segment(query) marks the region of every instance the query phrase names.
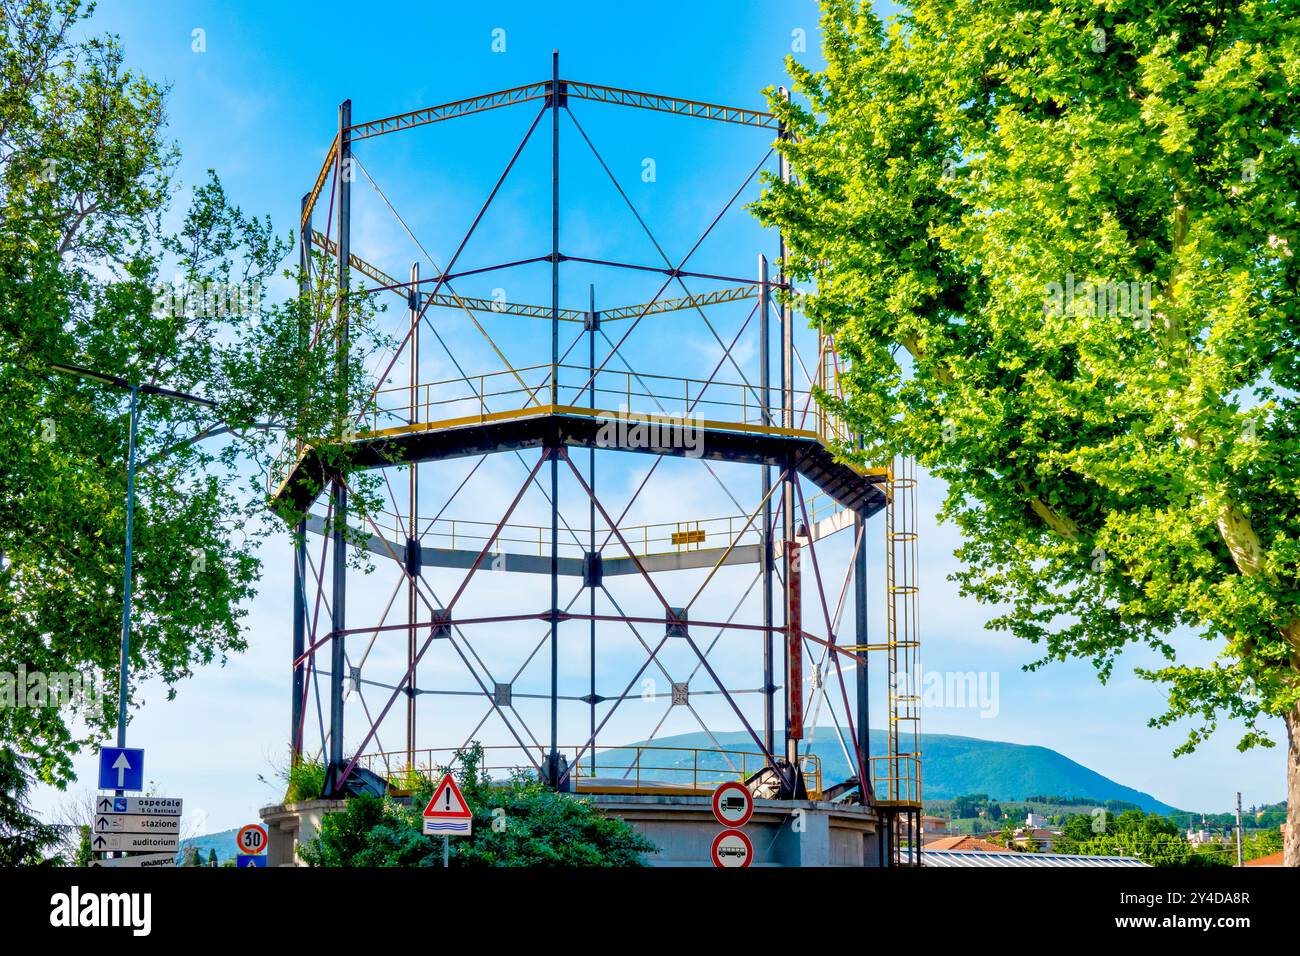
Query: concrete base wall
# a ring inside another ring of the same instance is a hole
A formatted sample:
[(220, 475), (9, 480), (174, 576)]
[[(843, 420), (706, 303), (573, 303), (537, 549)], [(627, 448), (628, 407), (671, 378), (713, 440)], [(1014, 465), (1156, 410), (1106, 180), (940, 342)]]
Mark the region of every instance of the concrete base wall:
[[(880, 818), (870, 809), (812, 801), (755, 800), (754, 814), (742, 829), (755, 847), (752, 866), (821, 867), (829, 866), (870, 867), (880, 866)], [(612, 816), (620, 817), (657, 846), (661, 852), (646, 855), (645, 861), (654, 866), (711, 866), (710, 847), (713, 839), (722, 828), (713, 816), (710, 797), (678, 795), (581, 794)], [(343, 800), (316, 800), (295, 804), (266, 806), (258, 812), (268, 832), (268, 866), (304, 866), (297, 854), (297, 847), (316, 838), (323, 817), (346, 806)]]
[(261, 808), (259, 815), (268, 832), (268, 866), (305, 866), (296, 851), (299, 844), (310, 843), (319, 831), (321, 821), (326, 814), (341, 810), (347, 803), (343, 800), (313, 800), (295, 804), (274, 805)]
[[(812, 801), (755, 800), (754, 814), (742, 829), (755, 848), (752, 866), (817, 867), (831, 866), (874, 867), (879, 865), (879, 817), (870, 809)], [(722, 828), (713, 816), (710, 797), (677, 795), (582, 794), (610, 814), (622, 818), (659, 847), (660, 853), (646, 855), (646, 862), (655, 866), (712, 866), (709, 847)]]

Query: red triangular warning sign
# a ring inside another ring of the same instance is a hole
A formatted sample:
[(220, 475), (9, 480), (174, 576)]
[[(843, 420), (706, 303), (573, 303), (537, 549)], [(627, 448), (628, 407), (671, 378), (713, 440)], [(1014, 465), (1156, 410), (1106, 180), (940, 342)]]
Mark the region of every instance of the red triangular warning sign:
[(470, 818), (472, 814), (458, 787), (450, 774), (444, 774), (436, 787), (430, 800), (423, 812), (423, 817), (448, 818)]

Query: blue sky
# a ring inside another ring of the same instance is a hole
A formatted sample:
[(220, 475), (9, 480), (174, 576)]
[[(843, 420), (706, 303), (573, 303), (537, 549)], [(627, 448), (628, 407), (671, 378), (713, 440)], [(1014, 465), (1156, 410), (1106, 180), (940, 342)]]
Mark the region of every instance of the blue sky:
[[(813, 2), (696, 3), (686, 7), (571, 3), (558, 11), (534, 4), (176, 3), (103, 3), (91, 27), (121, 34), (131, 65), (170, 85), (170, 132), (182, 149), (181, 177), (187, 189), (214, 167), (237, 202), (289, 231), (336, 127), (338, 101), (351, 97), (355, 122), (545, 79), (559, 47), (563, 78), (761, 109), (763, 87), (783, 83), (783, 59), (804, 31), (807, 62), (818, 62), (817, 13)], [(1035, 648), (981, 628), (991, 611), (959, 596), (947, 577), (954, 565), (955, 529), (934, 524), (943, 488), (928, 480), (921, 488), (922, 671), (996, 674), (1000, 693), (995, 717), (971, 708), (931, 708), (922, 729), (1049, 746), (1100, 772), (1182, 808), (1225, 810), (1240, 789), (1247, 804), (1281, 799), (1284, 757), (1280, 749), (1240, 755), (1231, 726), (1189, 758), (1170, 757), (1185, 730), (1148, 731), (1144, 721), (1161, 709), (1162, 691), (1131, 676), (1132, 665), (1152, 662), (1142, 652), (1126, 655), (1108, 687), (1100, 686), (1087, 662), (1059, 664), (1033, 674), (1022, 673)], [(288, 723), (289, 551), (284, 539), (268, 542), (263, 592), (249, 606), (247, 654), (201, 671), (168, 703), (159, 687), (145, 687), (146, 705), (131, 724), (132, 744), (149, 748), (148, 774), (162, 794), (184, 797), (197, 829), (216, 830), (254, 820), (258, 807), (275, 801), (278, 788), (258, 781), (281, 763)], [(434, 259), (444, 265), (538, 108), (528, 104), (358, 145), (365, 173), (354, 187), (353, 251), (402, 278), (420, 254), (367, 180), (372, 178)], [(583, 103), (573, 111), (672, 259), (682, 256), (771, 145), (768, 133)], [(567, 120), (561, 132), (565, 208), (561, 243), (567, 253), (658, 264), (655, 251)], [(457, 266), (471, 267), (549, 251), (549, 140), (541, 128)], [(734, 514), (722, 484), (752, 497), (753, 472), (719, 467), (720, 483), (673, 462), (662, 469), (628, 520), (652, 521)], [(665, 324), (640, 327), (628, 343), (642, 372), (706, 377), (721, 354), (704, 329)], [(691, 260), (692, 268), (750, 277), (759, 251), (775, 256), (775, 243), (736, 205)], [(648, 301), (662, 278), (573, 266), (564, 273), (562, 305), (583, 308), (592, 282), (601, 305)], [(452, 513), (468, 520), (497, 517), (525, 475), (519, 461), (501, 461), (483, 470)], [(456, 292), (542, 302), (549, 293), (549, 266), (465, 282)], [(490, 373), (501, 366), (457, 313), (441, 326), (467, 371)], [(395, 582), (388, 568), (354, 584), (348, 611), (359, 621), (377, 617)], [(513, 323), (494, 331), (517, 366), (546, 361), (542, 331)], [(600, 464), (602, 485), (621, 508), (649, 462)], [(481, 652), (493, 669), (513, 668), (511, 641), (527, 647), (527, 634), (503, 633)], [(719, 575), (717, 608), (725, 615), (751, 580), (748, 572)], [(442, 501), (469, 465), (426, 475), (425, 501)], [(609, 687), (640, 660), (626, 636), (609, 654)], [(451, 362), (430, 347), (420, 365), (422, 381), (455, 375)], [(586, 682), (584, 638), (566, 645), (573, 687)], [(752, 656), (723, 644), (719, 657), (743, 683)], [(643, 737), (659, 716), (635, 711), (615, 731)], [(846, 559), (845, 542), (832, 540), (824, 552), (827, 578), (836, 578)], [(544, 600), (541, 580), (511, 584), (511, 599)], [(469, 607), (500, 606), (496, 583), (466, 596)], [(463, 681), (453, 663), (431, 661), (429, 680)], [(466, 715), (457, 713), (423, 734), (460, 733)], [(718, 319), (727, 338), (746, 320), (740, 307)], [(571, 487), (562, 506), (585, 525), (585, 506)], [(542, 520), (544, 503), (528, 498), (520, 520)], [(660, 733), (700, 729), (675, 714)], [(752, 376), (752, 335), (735, 352)], [(1188, 637), (1180, 641), (1197, 660), (1212, 649)], [(393, 664), (392, 652), (378, 642), (373, 665)], [(63, 796), (42, 790), (37, 805), (55, 807)], [(493, 52), (493, 30), (504, 30), (505, 52)], [(647, 158), (654, 161), (654, 182), (641, 178)], [(202, 30), (206, 51), (193, 51), (195, 29)], [(628, 607), (653, 608), (629, 592)], [(713, 729), (735, 729), (719, 712)]]

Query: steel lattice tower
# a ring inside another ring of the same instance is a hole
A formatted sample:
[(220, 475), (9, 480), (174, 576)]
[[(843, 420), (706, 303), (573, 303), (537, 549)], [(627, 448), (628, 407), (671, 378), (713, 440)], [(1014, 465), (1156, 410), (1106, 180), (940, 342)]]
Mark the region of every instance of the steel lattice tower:
[[(378, 773), (399, 790), (409, 774), (447, 763), (467, 741), (446, 729), (471, 700), (486, 708), (471, 737), (500, 752), (493, 767), (523, 766), (564, 791), (594, 786), (612, 770), (639, 781), (642, 750), (609, 739), (611, 721), (651, 673), (672, 684), (672, 707), (691, 713), (715, 743), (694, 702), (704, 699), (744, 729), (753, 750), (699, 749), (688, 786), (715, 785), (718, 775), (767, 775), (774, 793), (791, 797), (846, 788), (823, 780), (803, 742), (807, 710), (826, 704), (857, 779), (872, 781), (861, 798), (891, 820), (894, 852), (920, 819), (913, 466), (859, 468), (840, 457), (857, 439), (813, 398), (816, 388), (836, 394), (842, 366), (832, 339), (817, 332), (811, 371), (799, 354), (789, 282), (751, 252), (732, 270), (692, 270), (692, 256), (775, 156), (770, 137), (785, 136), (774, 114), (560, 79), (557, 54), (548, 80), (368, 122), (353, 122), (350, 101), (340, 107), (337, 133), (301, 210), (302, 295), (325, 298), (312, 336), (336, 343), (342, 363), (349, 347), (349, 301), (355, 296), (385, 296), (404, 306), (391, 355), (384, 356), (352, 430), (331, 440), (285, 448), (273, 477), (273, 496), (310, 509), (295, 534), (291, 747), (298, 760), (314, 708), (331, 791), (340, 792), (362, 769)], [(763, 156), (680, 260), (670, 259), (580, 121), (578, 103), (675, 115), (674, 121), (766, 130)], [(445, 265), (435, 263), (353, 149), (361, 142), (497, 110), (530, 111), (536, 111), (521, 140)], [(561, 125), (592, 156), (664, 261), (651, 264), (572, 254), (561, 241)], [(550, 248), (471, 270), (459, 262), (530, 141), (542, 140), (550, 126)], [(628, 524), (628, 516), (659, 465), (676, 459), (714, 476), (741, 513), (722, 517)], [(722, 352), (710, 375), (696, 378), (638, 369), (634, 331), (668, 319), (702, 323)], [(352, 250), (353, 185), (369, 185), (425, 256), (399, 279)], [(345, 523), (350, 521), (378, 566), (396, 572), (394, 590), (377, 623), (360, 624), (350, 614)], [(577, 308), (563, 270), (577, 266), (652, 276), (658, 290), (647, 301), (598, 309), (593, 284)], [(550, 301), (532, 305), (499, 295), (460, 295), (455, 286), (524, 267), (549, 271)], [(874, 643), (868, 636), (867, 522), (885, 511), (886, 635)], [(886, 660), (887, 752), (868, 753), (869, 662), (876, 651)], [(435, 315), (451, 315), (492, 346), (485, 367), (464, 369)], [(348, 478), (364, 470), (379, 470), (392, 511), (350, 515)], [(480, 465), (515, 458), (523, 475), (493, 513), (476, 483)], [(758, 687), (736, 687), (714, 649), (723, 638), (739, 635), (762, 676)], [(605, 490), (608, 455), (651, 462), (628, 501), (612, 505)], [(545, 631), (512, 679), (501, 680), (495, 649), (530, 627)], [(532, 331), (533, 364), (512, 365), (490, 327), (505, 320)], [(639, 667), (612, 677), (603, 663), (602, 646), (631, 633), (646, 655)], [(729, 616), (710, 586), (735, 567), (756, 568), (754, 581)], [(838, 583), (819, 552), (837, 531), (851, 537), (847, 564)], [(602, 764), (600, 741), (635, 755), (635, 771)], [(746, 474), (754, 506), (742, 506), (718, 470)], [(750, 308), (729, 339), (710, 320), (723, 309)], [(434, 379), (421, 374), (436, 345), (458, 374)], [(683, 600), (669, 598), (669, 582), (692, 572), (704, 581)], [(545, 518), (530, 525), (517, 516), (525, 495), (545, 501)], [(691, 677), (679, 682), (664, 663), (671, 652), (691, 663)], [(364, 731), (344, 727), (347, 704), (357, 701)], [(454, 664), (470, 680), (458, 690), (441, 685)], [(378, 736), (400, 727), (403, 748), (384, 750)], [(741, 350), (757, 352), (755, 382), (741, 369)], [(586, 718), (581, 742), (560, 739), (580, 714)], [(472, 518), (445, 518), (453, 501), (477, 509)], [(461, 600), (490, 575), (475, 612)], [(563, 512), (566, 495), (584, 512), (585, 528)], [(438, 471), (475, 462), (459, 483)], [(700, 452), (673, 439), (695, 428)], [(395, 666), (384, 680), (368, 676), (383, 661)], [(327, 209), (324, 233), (311, 228), (320, 208)], [(526, 692), (524, 673), (544, 684)], [(724, 367), (741, 381), (720, 380)]]

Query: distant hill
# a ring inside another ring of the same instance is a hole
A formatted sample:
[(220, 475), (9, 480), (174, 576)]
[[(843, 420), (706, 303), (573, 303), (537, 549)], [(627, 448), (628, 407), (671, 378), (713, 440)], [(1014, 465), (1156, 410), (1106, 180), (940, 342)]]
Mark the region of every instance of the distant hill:
[[(1014, 801), (1037, 795), (1093, 798), (1100, 801), (1117, 800), (1140, 806), (1144, 811), (1171, 814), (1180, 811), (1152, 796), (1116, 782), (1049, 748), (950, 735), (922, 734), (923, 792), (926, 799), (946, 799), (965, 794), (983, 793), (999, 801)], [(669, 781), (688, 781), (693, 755), (666, 750), (642, 751), (642, 778)], [(832, 735), (816, 739), (811, 751), (821, 760), (824, 782), (831, 783), (853, 775), (837, 738)], [(598, 767), (601, 776), (623, 776), (605, 767), (626, 766), (634, 761), (634, 751), (624, 747), (600, 751)], [(655, 747), (716, 748), (709, 736), (702, 732), (656, 739)], [(728, 749), (757, 753), (758, 749), (746, 732), (715, 733), (718, 743)], [(874, 756), (886, 752), (884, 731), (871, 731), (869, 749)], [(721, 769), (725, 764), (719, 761), (701, 763), (701, 769)]]
[[(986, 793), (999, 800), (1021, 800), (1029, 796), (1042, 795), (1118, 800), (1133, 804), (1148, 812), (1174, 814), (1180, 811), (1148, 794), (1120, 784), (1046, 747), (946, 735), (922, 735), (922, 751), (924, 755), (924, 793), (927, 798), (943, 799), (971, 793)], [(872, 750), (884, 745), (883, 732), (878, 743), (873, 732)]]
[(206, 866), (210, 851), (216, 849), (218, 863), (222, 863), (229, 859), (233, 859), (238, 853), (236, 841), (237, 829), (233, 829), (194, 837), (181, 841), (178, 856), (178, 861), (183, 861), (185, 852), (189, 846), (196, 846), (199, 850), (201, 859)]

